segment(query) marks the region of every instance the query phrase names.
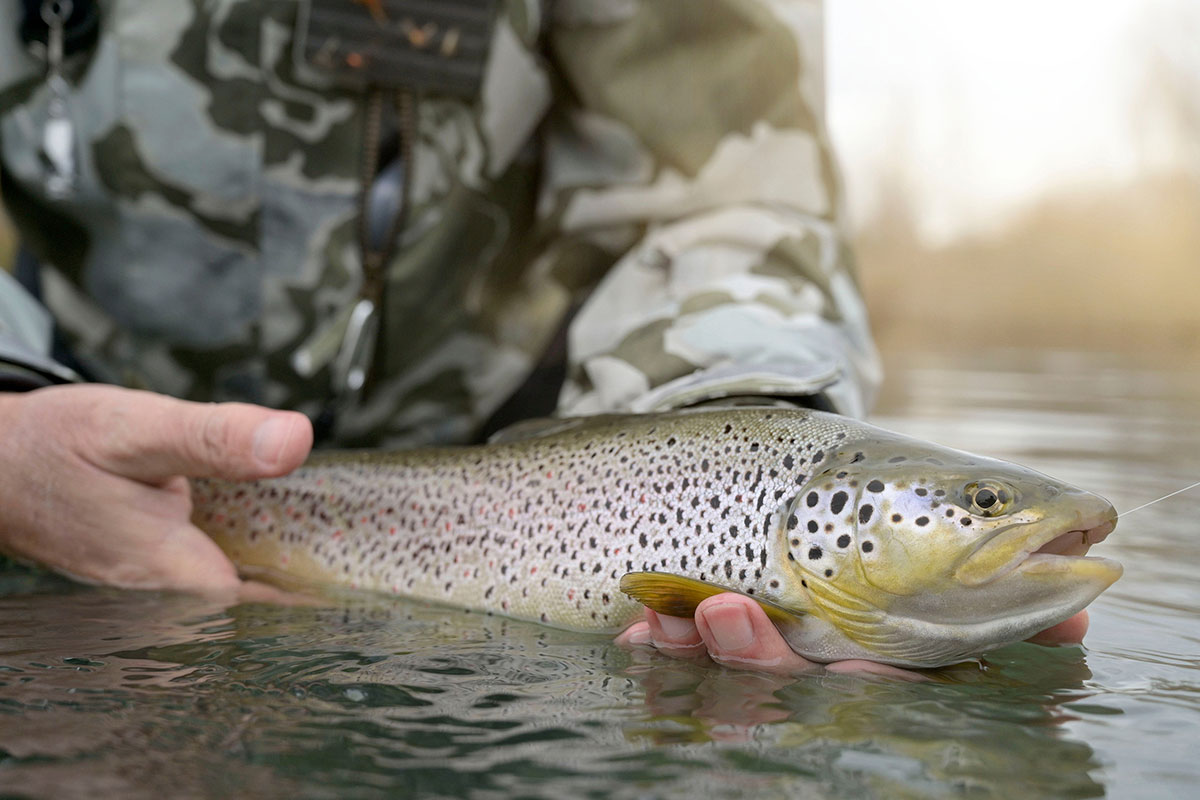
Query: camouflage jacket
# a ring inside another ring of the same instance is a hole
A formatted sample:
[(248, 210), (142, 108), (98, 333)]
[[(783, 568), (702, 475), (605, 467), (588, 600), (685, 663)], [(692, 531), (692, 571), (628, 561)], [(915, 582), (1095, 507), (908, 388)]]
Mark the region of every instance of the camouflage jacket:
[[(41, 262), (40, 305), (0, 271), (0, 364), (29, 383), (72, 378), (49, 358), (50, 318), (80, 371), (92, 378), (200, 400), (241, 400), (307, 411), (337, 408), (331, 440), (343, 445), (469, 441), (541, 364), (553, 379), (550, 409), (562, 414), (652, 410), (732, 395), (818, 396), (843, 413), (862, 415), (879, 376), (876, 357), (838, 218), (838, 186), (823, 121), (821, 5), (817, 0), (499, 0), (479, 90), (468, 98), (425, 92), (416, 105), (407, 216), (384, 274), (382, 330), (369, 393), (335, 403), (330, 370), (364, 281), (358, 234), (365, 104), (363, 92), (339, 87), (293, 56), (299, 2), (101, 0), (102, 25), (96, 46), (67, 60), (67, 109), (78, 144), (77, 190), (64, 200), (47, 197), (39, 148), (49, 100), (44, 63), (16, 38), (18, 3), (0, 3), (0, 161), (5, 204), (25, 246)], [(347, 6), (387, 11), (391, 0), (346, 0)]]

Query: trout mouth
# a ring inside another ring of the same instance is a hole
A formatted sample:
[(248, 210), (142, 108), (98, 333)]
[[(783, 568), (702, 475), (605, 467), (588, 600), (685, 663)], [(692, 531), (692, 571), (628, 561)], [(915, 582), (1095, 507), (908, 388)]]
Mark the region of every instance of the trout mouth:
[(1027, 573), (1042, 572), (1102, 574), (1113, 573), (1110, 583), (1119, 577), (1121, 568), (1117, 562), (1088, 555), (1090, 548), (1104, 540), (1116, 527), (1116, 513), (1105, 501), (1104, 507), (1092, 513), (1082, 514), (1064, 531), (1065, 525), (1051, 521), (1038, 525), (1024, 525), (1003, 529), (976, 549), (955, 571), (955, 576), (965, 584), (978, 586), (996, 581), (1017, 570)]

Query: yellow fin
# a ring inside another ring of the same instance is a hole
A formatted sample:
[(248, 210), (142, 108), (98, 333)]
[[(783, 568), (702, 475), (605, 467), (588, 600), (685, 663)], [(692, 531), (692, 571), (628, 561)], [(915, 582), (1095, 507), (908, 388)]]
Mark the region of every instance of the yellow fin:
[(658, 613), (676, 617), (691, 618), (700, 602), (718, 594), (729, 592), (745, 595), (760, 605), (774, 624), (792, 625), (805, 615), (803, 611), (787, 609), (773, 603), (733, 589), (670, 573), (650, 572), (630, 572), (622, 577), (619, 587), (625, 594)]

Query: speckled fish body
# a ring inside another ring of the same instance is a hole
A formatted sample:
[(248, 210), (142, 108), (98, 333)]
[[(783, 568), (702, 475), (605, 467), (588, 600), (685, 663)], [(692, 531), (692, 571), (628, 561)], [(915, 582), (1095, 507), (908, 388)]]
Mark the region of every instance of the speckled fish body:
[(1028, 469), (911, 439), (843, 417), (800, 409), (718, 408), (635, 416), (563, 420), (533, 436), (481, 446), (395, 452), (318, 453), (303, 467), (285, 478), (241, 484), (196, 480), (194, 519), (242, 568), (428, 600), (581, 630), (615, 631), (637, 618), (643, 608), (619, 589), (623, 575), (646, 572), (681, 576), (749, 595), (775, 609), (773, 618), (796, 651), (819, 662), (856, 657), (909, 666), (946, 665), (1031, 635), (1076, 613), (1121, 575), (1119, 564), (1083, 555), (1112, 529), (1116, 515), (1108, 501)]

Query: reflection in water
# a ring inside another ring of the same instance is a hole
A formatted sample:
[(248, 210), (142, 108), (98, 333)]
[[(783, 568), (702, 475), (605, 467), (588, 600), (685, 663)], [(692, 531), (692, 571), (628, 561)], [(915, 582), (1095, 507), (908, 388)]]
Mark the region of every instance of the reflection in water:
[[(913, 684), (829, 674), (789, 680), (622, 652), (601, 638), (419, 604), (355, 597), (333, 607), (217, 606), (199, 598), (81, 588), (45, 578), (0, 577), (0, 792), (62, 797), (193, 795), (285, 797), (699, 796), (928, 797), (1079, 797), (1189, 792), (1196, 778), (1194, 730), (1200, 705), (1200, 596), (1193, 575), (1200, 551), (1186, 502), (1153, 506), (1125, 521), (1103, 547), (1126, 564), (1127, 576), (1095, 605), (1088, 650), (1018, 645), (938, 673), (932, 683)], [(928, 361), (897, 374), (882, 423), (917, 435), (1011, 457), (1109, 495), (1125, 509), (1178, 487), (1180, 474), (1197, 471), (1199, 431), (1185, 411), (1200, 395), (1200, 382), (1181, 373), (1130, 369), (1137, 380), (1113, 384), (1114, 365), (995, 355), (984, 372)]]

